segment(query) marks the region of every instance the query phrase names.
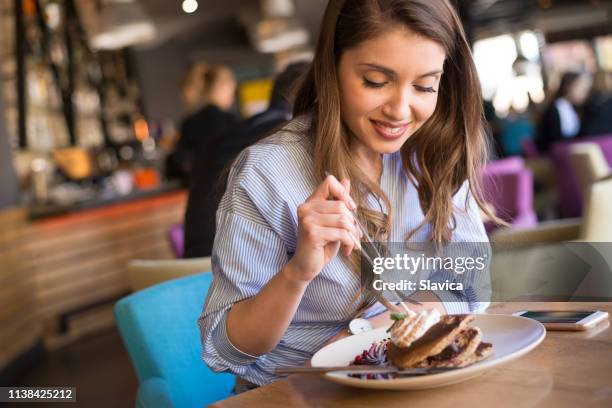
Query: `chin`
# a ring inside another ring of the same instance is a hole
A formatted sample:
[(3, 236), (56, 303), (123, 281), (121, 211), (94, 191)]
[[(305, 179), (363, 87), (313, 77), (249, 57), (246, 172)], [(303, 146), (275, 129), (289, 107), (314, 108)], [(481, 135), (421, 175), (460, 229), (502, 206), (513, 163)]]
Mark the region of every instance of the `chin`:
[(403, 145), (407, 139), (402, 139), (402, 141), (386, 142), (375, 141), (374, 143), (370, 144), (370, 148), (377, 153), (382, 154), (392, 154), (400, 150)]
[(409, 134), (394, 140), (386, 140), (382, 138), (376, 134), (370, 135), (371, 139), (370, 138), (371, 143), (368, 143), (371, 149), (375, 151), (380, 154), (391, 154), (396, 152), (400, 150), (405, 143), (414, 132), (411, 130), (406, 131)]

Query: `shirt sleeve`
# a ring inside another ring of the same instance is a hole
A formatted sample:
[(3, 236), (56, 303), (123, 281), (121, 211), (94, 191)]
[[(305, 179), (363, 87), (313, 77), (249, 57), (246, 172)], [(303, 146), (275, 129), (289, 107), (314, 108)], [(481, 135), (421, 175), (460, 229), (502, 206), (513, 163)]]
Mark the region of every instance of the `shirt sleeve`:
[(212, 255), (213, 279), (199, 323), (203, 348), (203, 359), (213, 371), (229, 371), (240, 375), (247, 366), (254, 363), (258, 358), (240, 350), (230, 342), (226, 329), (226, 321), (229, 310), (233, 304), (257, 294), (263, 287), (288, 261), (287, 251), (283, 242), (277, 234), (267, 226), (233, 213), (218, 213), (217, 218), (217, 233)]
[(198, 321), (203, 349), (202, 358), (212, 370), (232, 372), (242, 376), (248, 367), (266, 356), (254, 356), (242, 351), (230, 342), (227, 334), (226, 323), (228, 313), (233, 304), (256, 295), (282, 268), (289, 261), (289, 253), (286, 242), (281, 235), (288, 213), (271, 213), (272, 209), (278, 212), (280, 208), (290, 209), (283, 205), (284, 200), (277, 186), (267, 173), (249, 165), (248, 153), (242, 155), (232, 169), (228, 182), (227, 190), (216, 213), (216, 232), (212, 253), (213, 280), (207, 296), (203, 311)]

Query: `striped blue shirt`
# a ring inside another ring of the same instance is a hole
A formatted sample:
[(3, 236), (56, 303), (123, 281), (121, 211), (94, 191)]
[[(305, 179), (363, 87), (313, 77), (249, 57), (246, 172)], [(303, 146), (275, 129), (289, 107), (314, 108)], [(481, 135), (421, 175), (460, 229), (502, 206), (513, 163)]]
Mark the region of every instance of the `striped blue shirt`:
[[(262, 385), (275, 380), (274, 367), (302, 365), (333, 336), (346, 327), (356, 306), (352, 300), (360, 287), (360, 277), (351, 270), (346, 260), (340, 255), (336, 256), (308, 286), (290, 325), (276, 348), (264, 355), (257, 357), (241, 351), (231, 344), (226, 333), (226, 320), (228, 311), (234, 303), (256, 295), (271, 278), (282, 269), (296, 249), (298, 230), (297, 207), (307, 199), (321, 182), (314, 177), (311, 140), (305, 135), (308, 119), (298, 118), (289, 123), (284, 129), (243, 151), (233, 164), (229, 176), (227, 188), (216, 214), (216, 233), (212, 257), (213, 279), (199, 323), (203, 348), (203, 359), (213, 371), (229, 371), (255, 384)], [(408, 233), (417, 227), (424, 218), (415, 187), (408, 181), (399, 153), (383, 155), (382, 189), (388, 196), (393, 209), (391, 241), (403, 242)], [(456, 225), (452, 238), (453, 242), (488, 242), (478, 209), (471, 195), (465, 199), (469, 191), (467, 184), (454, 196)], [(449, 313), (477, 312), (487, 305), (468, 294), (447, 292), (442, 299)], [(411, 239), (416, 242), (426, 242), (430, 230), (426, 225)], [(372, 317), (385, 309), (378, 303), (366, 311), (365, 317)], [(371, 194), (368, 205), (377, 210), (385, 210)]]

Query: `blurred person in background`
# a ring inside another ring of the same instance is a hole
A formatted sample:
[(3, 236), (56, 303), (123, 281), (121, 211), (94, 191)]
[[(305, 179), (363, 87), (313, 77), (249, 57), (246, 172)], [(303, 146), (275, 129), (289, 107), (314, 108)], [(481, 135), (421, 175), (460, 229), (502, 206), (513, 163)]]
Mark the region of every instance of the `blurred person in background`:
[(584, 113), (584, 119), (581, 134), (585, 136), (607, 135), (612, 134), (612, 73), (605, 71), (598, 71), (594, 76), (591, 93), (585, 104)]
[(299, 81), (306, 72), (309, 66), (309, 62), (298, 62), (288, 65), (284, 71), (279, 74), (275, 80), (271, 96), (269, 107), (264, 111), (255, 115), (243, 122), (235, 137), (230, 139), (237, 148), (228, 153), (236, 155), (244, 148), (257, 141), (272, 130), (292, 118), (293, 100), (293, 94), (295, 90), (299, 85)]
[(196, 111), (201, 109), (205, 105), (204, 84), (204, 79), (208, 65), (205, 63), (200, 62), (192, 65), (184, 74), (181, 85), (181, 97), (186, 112), (186, 116), (192, 115)]
[(503, 156), (500, 139), (501, 129), (501, 119), (497, 114), (492, 100), (483, 99), (483, 106), (484, 116), (487, 123), (486, 129), (488, 137), (491, 142), (488, 147), (490, 160), (493, 160), (502, 156)]
[(523, 112), (519, 112), (511, 106), (507, 116), (500, 120), (500, 132), (499, 141), (503, 156), (505, 157), (521, 155), (523, 151), (523, 144), (525, 139), (533, 139), (535, 131), (535, 127), (529, 111)]
[(241, 151), (291, 119), (293, 106), (293, 91), (299, 84), (300, 80), (307, 70), (309, 65), (306, 61), (290, 64), (275, 80), (269, 106), (266, 110), (246, 120), (234, 131), (227, 134), (218, 134), (216, 138), (205, 144), (201, 144), (195, 157), (184, 224), (185, 234), (184, 258), (202, 257), (211, 255), (215, 232), (215, 214), (222, 192), (217, 187), (224, 186), (228, 166)]
[(184, 186), (188, 186), (193, 166), (194, 157), (199, 150), (210, 141), (215, 139), (220, 135), (233, 131), (239, 124), (237, 116), (230, 111), (234, 103), (236, 88), (236, 81), (231, 69), (222, 65), (207, 66), (203, 64), (198, 64), (188, 71), (183, 86), (183, 97), (186, 107), (190, 112), (181, 125), (180, 137), (173, 151), (168, 157), (166, 164), (166, 177), (181, 180)]
[(555, 97), (545, 111), (541, 119), (539, 126), (539, 134), (536, 143), (541, 152), (547, 152), (554, 143), (558, 141), (574, 138), (579, 134), (581, 126), (581, 121), (578, 110), (584, 103), (588, 95), (590, 84), (587, 76), (572, 72), (568, 72), (562, 75), (559, 88)]

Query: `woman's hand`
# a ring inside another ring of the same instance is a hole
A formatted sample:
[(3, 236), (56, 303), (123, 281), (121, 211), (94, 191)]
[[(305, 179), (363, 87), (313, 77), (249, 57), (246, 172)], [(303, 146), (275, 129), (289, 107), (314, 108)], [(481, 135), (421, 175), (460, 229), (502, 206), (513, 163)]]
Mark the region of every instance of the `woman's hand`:
[(315, 278), (339, 251), (342, 246), (343, 255), (348, 256), (359, 244), (361, 234), (351, 213), (348, 208), (356, 209), (356, 205), (350, 196), (350, 182), (346, 178), (340, 182), (333, 176), (328, 176), (305, 202), (298, 207), (298, 239), (295, 254), (284, 271), (295, 281), (308, 282)]

